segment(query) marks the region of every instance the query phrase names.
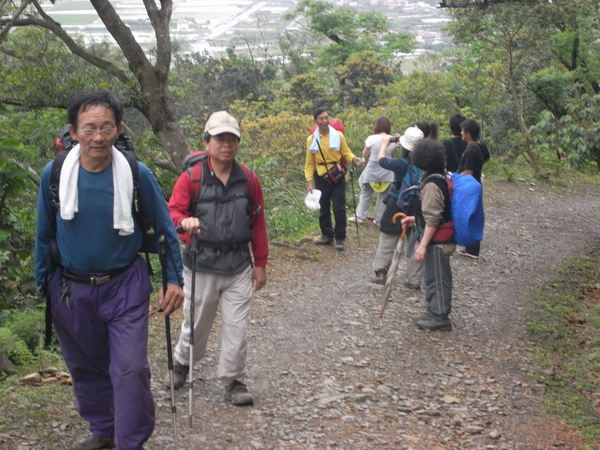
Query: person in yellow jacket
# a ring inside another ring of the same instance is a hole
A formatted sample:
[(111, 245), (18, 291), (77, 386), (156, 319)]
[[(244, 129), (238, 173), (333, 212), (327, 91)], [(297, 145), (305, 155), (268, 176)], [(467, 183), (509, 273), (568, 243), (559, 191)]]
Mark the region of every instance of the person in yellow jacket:
[[(346, 235), (347, 220), (346, 215), (345, 193), (346, 187), (345, 176), (341, 176), (336, 182), (328, 181), (324, 177), (328, 171), (339, 164), (344, 167), (351, 160), (357, 167), (362, 165), (362, 159), (354, 155), (348, 145), (343, 133), (331, 127), (329, 123), (330, 119), (328, 112), (325, 108), (317, 108), (313, 113), (314, 120), (317, 127), (313, 133), (307, 137), (307, 146), (305, 166), (305, 177), (307, 181), (307, 189), (310, 193), (315, 189), (321, 190), (319, 224), (322, 236), (315, 240), (315, 245), (330, 245), (335, 242), (335, 249), (343, 252)], [(335, 225), (333, 225), (331, 215), (331, 206), (333, 206)]]

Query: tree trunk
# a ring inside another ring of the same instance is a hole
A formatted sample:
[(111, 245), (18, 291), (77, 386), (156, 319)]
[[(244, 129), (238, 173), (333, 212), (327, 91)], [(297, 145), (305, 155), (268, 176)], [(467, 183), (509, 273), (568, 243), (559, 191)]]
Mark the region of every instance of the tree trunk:
[(0, 345), (0, 371), (7, 372), (11, 372), (15, 369), (12, 363), (8, 358), (6, 355), (4, 348)]
[[(128, 64), (128, 71), (109, 61), (102, 59), (91, 53), (68, 35), (59, 23), (45, 13), (38, 0), (22, 0), (21, 8), (0, 30), (0, 38), (9, 32), (12, 26), (39, 26), (49, 30), (62, 40), (73, 53), (87, 62), (109, 73), (125, 85), (130, 85), (133, 91), (130, 97), (131, 104), (147, 118), (165, 150), (171, 157), (171, 161), (161, 165), (179, 174), (183, 160), (190, 149), (190, 144), (180, 126), (172, 100), (168, 93), (168, 77), (171, 63), (172, 47), (169, 27), (174, 0), (161, 0), (158, 6), (154, 0), (144, 0), (144, 5), (156, 37), (156, 48), (152, 64), (129, 28), (122, 20), (109, 0), (89, 0), (121, 50)], [(28, 14), (21, 17), (30, 3), (36, 8), (37, 14)]]
[(155, 134), (159, 139), (164, 149), (171, 157), (173, 164), (172, 171), (179, 173), (184, 159), (190, 148), (189, 142), (182, 130), (176, 117), (172, 100), (168, 93), (168, 75), (170, 70), (172, 47), (169, 27), (173, 4), (172, 0), (161, 0), (159, 10), (153, 1), (144, 1), (146, 11), (154, 29), (156, 38), (156, 52), (154, 65), (149, 61), (140, 45), (136, 42), (130, 30), (121, 20), (111, 3), (107, 0), (90, 0), (108, 30), (117, 42), (128, 62), (130, 71), (138, 81), (143, 96), (141, 100), (136, 102), (138, 108), (146, 117), (149, 121)]
[(152, 92), (152, 95), (147, 95), (145, 99), (135, 105), (149, 121), (153, 131), (160, 141), (162, 146), (171, 157), (172, 164), (161, 164), (161, 167), (168, 169), (177, 174), (180, 173), (184, 158), (190, 152), (190, 146), (189, 141), (183, 132), (173, 109), (173, 105), (167, 92), (167, 85), (152, 77), (148, 76), (143, 76), (139, 81), (142, 88), (143, 92)]
[(512, 66), (509, 62), (508, 80), (515, 110), (517, 121), (524, 140), (525, 151), (530, 158), (533, 169), (537, 175), (541, 172), (538, 155), (534, 152), (531, 146), (531, 139), (529, 131), (523, 115), (523, 108), (522, 101), (512, 69)]

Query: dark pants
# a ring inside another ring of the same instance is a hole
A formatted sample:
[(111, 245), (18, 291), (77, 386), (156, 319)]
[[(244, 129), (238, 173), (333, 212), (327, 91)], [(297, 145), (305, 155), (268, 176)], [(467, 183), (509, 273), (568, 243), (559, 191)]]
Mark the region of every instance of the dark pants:
[[(324, 180), (315, 173), (315, 188), (321, 191), (319, 223), (322, 236), (334, 237), (337, 240), (345, 240), (347, 223), (345, 198), (346, 184), (345, 177), (337, 185), (331, 185)], [(332, 224), (331, 215), (331, 205), (333, 205), (333, 211), (335, 223), (335, 228)]]
[(92, 434), (103, 436), (114, 436), (117, 447), (121, 450), (143, 448), (143, 443), (151, 436), (155, 422), (155, 408), (150, 386), (150, 370), (147, 355), (149, 296), (152, 290), (145, 261), (138, 256), (128, 269), (103, 285), (95, 286), (68, 281), (71, 307), (61, 300), (61, 288), (62, 273), (59, 268), (55, 273), (49, 287), (51, 296), (53, 321), (65, 361), (72, 377), (77, 409), (80, 415), (89, 422)]
[(437, 245), (429, 245), (425, 256), (424, 265), (424, 280), (426, 300), (429, 313), (437, 317), (441, 317), (446, 319), (451, 312), (452, 306), (452, 276), (450, 260), (450, 255), (446, 254)]
[(479, 256), (481, 242), (477, 242), (479, 243), (473, 245), (467, 246), (465, 246), (465, 250), (470, 254), (475, 256)]

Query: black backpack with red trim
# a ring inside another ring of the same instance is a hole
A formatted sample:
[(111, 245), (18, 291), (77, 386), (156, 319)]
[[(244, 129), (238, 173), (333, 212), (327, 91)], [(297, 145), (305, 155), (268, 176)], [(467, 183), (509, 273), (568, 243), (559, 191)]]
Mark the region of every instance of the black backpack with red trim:
[[(187, 171), (190, 173), (191, 185), (191, 194), (192, 202), (190, 206), (190, 211), (194, 212), (196, 203), (200, 197), (200, 192), (202, 183), (203, 165), (204, 161), (208, 158), (208, 153), (205, 151), (199, 151), (195, 152), (192, 152), (186, 156), (182, 165), (182, 173)], [(240, 166), (244, 171), (246, 178), (245, 184), (246, 190), (246, 195), (249, 199), (249, 215), (256, 215), (260, 213), (261, 207), (253, 200), (252, 189), (252, 182), (253, 174), (252, 170), (244, 165), (240, 164)], [(254, 205), (254, 209), (250, 209), (253, 205)]]
[(411, 207), (417, 221), (416, 226), (423, 230), (425, 229), (425, 225), (421, 207), (421, 198), (424, 185), (431, 182), (437, 185), (439, 189), (443, 192), (445, 201), (445, 207), (442, 216), (442, 221), (437, 227), (436, 231), (429, 244), (447, 244), (455, 242), (455, 237), (454, 222), (452, 216), (452, 199), (454, 192), (454, 182), (450, 176), (435, 173), (429, 175), (420, 181), (418, 185), (408, 189), (415, 189), (418, 193)]

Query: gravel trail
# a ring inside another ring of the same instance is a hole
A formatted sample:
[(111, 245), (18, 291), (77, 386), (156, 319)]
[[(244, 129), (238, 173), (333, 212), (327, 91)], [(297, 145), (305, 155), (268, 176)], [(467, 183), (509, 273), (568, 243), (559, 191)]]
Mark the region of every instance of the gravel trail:
[[(192, 449), (211, 448), (289, 448), (514, 449), (581, 448), (580, 437), (559, 422), (541, 415), (540, 387), (531, 383), (525, 329), (522, 319), (523, 299), (529, 289), (549, 277), (565, 258), (600, 238), (600, 188), (569, 185), (559, 191), (525, 182), (484, 181), (486, 226), (481, 258), (477, 261), (454, 254), (452, 263), (454, 286), (452, 333), (417, 331), (409, 316), (424, 310), (424, 294), (410, 290), (397, 283), (382, 319), (378, 318), (382, 287), (368, 283), (371, 262), (377, 245), (378, 231), (371, 223), (360, 225), (360, 245), (357, 241), (355, 225), (349, 226), (346, 252), (336, 252), (333, 247), (319, 248), (308, 242), (293, 245), (272, 243), (267, 286), (255, 295), (249, 334), (250, 388), (255, 397), (255, 406), (241, 409), (224, 402), (216, 376), (218, 353), (214, 329), (206, 359), (196, 365), (193, 428), (189, 426), (187, 385), (176, 393), (180, 448)], [(153, 449), (174, 448), (169, 392), (161, 388), (167, 361), (157, 344), (152, 362), (158, 414), (157, 429), (146, 448)], [(179, 331), (180, 316), (174, 317), (174, 343)], [(157, 318), (152, 327), (163, 326)]]

